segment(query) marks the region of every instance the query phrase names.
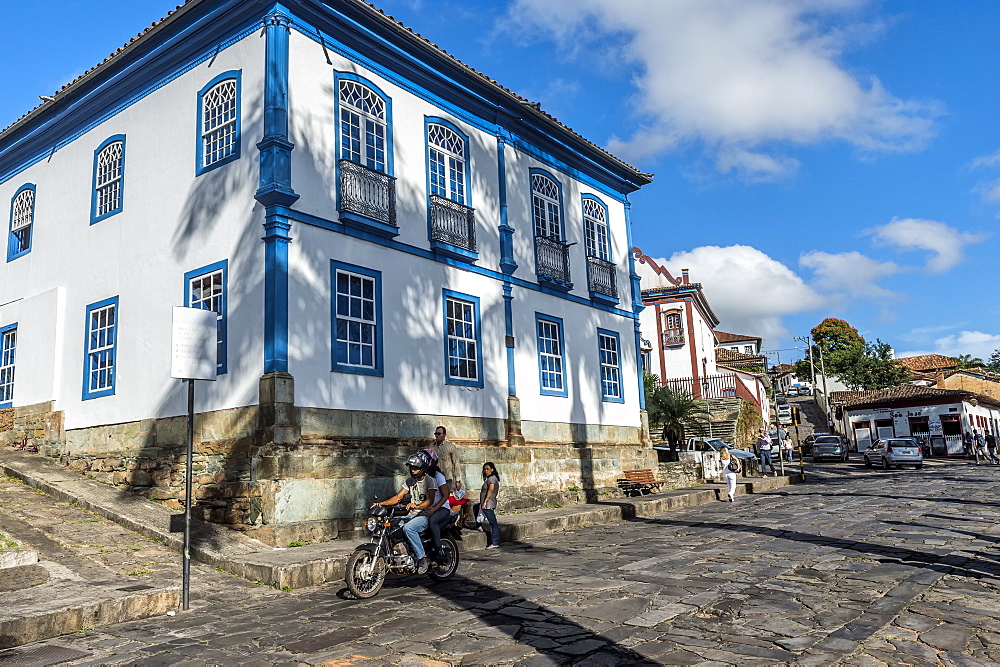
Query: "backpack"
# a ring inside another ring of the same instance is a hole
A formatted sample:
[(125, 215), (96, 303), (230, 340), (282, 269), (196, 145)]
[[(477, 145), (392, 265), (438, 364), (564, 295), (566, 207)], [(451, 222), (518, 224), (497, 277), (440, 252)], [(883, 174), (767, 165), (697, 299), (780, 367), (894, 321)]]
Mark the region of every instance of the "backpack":
[(740, 464), (737, 458), (731, 455), (730, 461), (727, 467), (730, 472), (739, 473), (741, 469)]

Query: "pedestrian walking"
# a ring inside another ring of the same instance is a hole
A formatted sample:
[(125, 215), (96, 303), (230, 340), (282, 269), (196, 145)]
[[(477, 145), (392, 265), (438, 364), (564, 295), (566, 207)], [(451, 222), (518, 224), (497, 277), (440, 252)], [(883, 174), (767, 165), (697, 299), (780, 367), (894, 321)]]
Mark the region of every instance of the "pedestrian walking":
[(473, 512), (481, 528), (486, 529), (484, 522), (488, 522), (491, 530), (487, 535), (488, 539), (487, 549), (494, 549), (499, 548), (500, 534), (499, 526), (495, 514), (495, 510), (497, 506), (497, 498), (500, 484), (498, 471), (493, 462), (486, 462), (482, 469), (483, 484), (480, 496), (480, 502), (474, 506)]
[(971, 430), (966, 430), (963, 435), (963, 443), (966, 456), (971, 456), (975, 453), (975, 449), (974, 444), (973, 435)]
[(727, 447), (722, 447), (720, 453), (723, 472), (723, 476), (726, 482), (728, 498), (729, 502), (734, 502), (738, 475), (741, 471), (741, 466), (739, 461), (736, 457), (731, 455)]
[(761, 473), (763, 477), (767, 475), (766, 467), (769, 467), (773, 476), (777, 476), (777, 471), (774, 466), (771, 454), (771, 441), (767, 436), (766, 429), (762, 428), (759, 431), (759, 436), (755, 446), (761, 462)]
[(994, 464), (1000, 463), (1000, 459), (998, 456), (997, 440), (993, 432), (987, 431), (985, 435), (985, 439), (987, 451), (987, 454)]
[(785, 438), (782, 442), (782, 449), (786, 456), (786, 461), (789, 463), (793, 463), (793, 444), (792, 440), (791, 435), (786, 432)]
[(984, 435), (977, 430), (974, 431), (974, 441), (976, 460), (976, 464), (980, 465), (980, 457), (985, 458), (988, 463), (991, 462), (986, 450), (986, 441)]

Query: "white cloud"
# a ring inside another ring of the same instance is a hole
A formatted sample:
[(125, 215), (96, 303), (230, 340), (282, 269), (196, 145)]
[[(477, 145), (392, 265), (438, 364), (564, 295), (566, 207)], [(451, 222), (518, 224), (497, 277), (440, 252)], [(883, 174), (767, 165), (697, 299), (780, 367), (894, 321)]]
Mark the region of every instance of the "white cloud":
[(807, 144), (830, 140), (843, 140), (865, 151), (919, 150), (933, 133), (934, 120), (941, 112), (939, 103), (902, 100), (888, 93), (875, 77), (863, 82), (839, 62), (842, 52), (876, 29), (856, 22), (857, 11), (867, 6), (865, 0), (667, 0), (515, 0), (509, 16), (511, 34), (548, 34), (564, 45), (574, 58), (590, 53), (596, 60), (626, 61), (637, 65), (635, 109), (648, 121), (631, 139), (614, 139), (613, 148), (628, 160), (668, 149), (680, 140), (700, 140), (717, 155), (716, 168), (723, 172), (734, 172), (752, 180), (772, 180), (795, 172), (796, 161), (772, 155), (776, 143)]
[(942, 222), (909, 218), (902, 219), (896, 218), (891, 223), (872, 229), (871, 233), (876, 244), (893, 246), (902, 250), (922, 250), (931, 253), (925, 268), (934, 273), (941, 273), (949, 270), (962, 263), (964, 246), (984, 241), (987, 235), (962, 232)]
[(782, 316), (821, 308), (825, 302), (824, 298), (809, 287), (789, 268), (755, 248), (743, 245), (726, 246), (704, 246), (673, 254), (669, 259), (655, 260), (678, 277), (682, 269), (689, 268), (691, 280), (702, 284), (709, 303), (721, 321), (719, 328), (724, 331), (758, 335), (770, 340), (787, 335), (787, 331), (782, 322)]
[(881, 300), (890, 299), (898, 299), (900, 295), (875, 284), (881, 279), (902, 272), (902, 268), (892, 262), (880, 262), (855, 251), (834, 254), (820, 251), (812, 251), (802, 255), (799, 261), (800, 265), (813, 270), (817, 277), (817, 284), (823, 288), (835, 292), (846, 291), (851, 297)]
[(979, 331), (970, 331), (964, 330), (959, 333), (946, 336), (935, 339), (931, 351), (915, 351), (897, 352), (897, 357), (906, 357), (927, 354), (941, 354), (947, 356), (957, 356), (965, 354), (987, 360), (994, 351), (1000, 348), (1000, 334), (991, 334)]
[(969, 166), (970, 170), (993, 167), (1000, 164), (1000, 150), (990, 155), (977, 157), (973, 160)]

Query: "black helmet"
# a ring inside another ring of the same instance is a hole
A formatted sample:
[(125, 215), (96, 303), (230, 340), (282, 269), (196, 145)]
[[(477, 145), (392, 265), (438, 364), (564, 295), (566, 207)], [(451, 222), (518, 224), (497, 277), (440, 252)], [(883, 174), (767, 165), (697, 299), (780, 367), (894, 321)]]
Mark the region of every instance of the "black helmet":
[(405, 461), (410, 470), (418, 470), (422, 473), (426, 473), (431, 465), (430, 459), (424, 451), (419, 451), (411, 456)]

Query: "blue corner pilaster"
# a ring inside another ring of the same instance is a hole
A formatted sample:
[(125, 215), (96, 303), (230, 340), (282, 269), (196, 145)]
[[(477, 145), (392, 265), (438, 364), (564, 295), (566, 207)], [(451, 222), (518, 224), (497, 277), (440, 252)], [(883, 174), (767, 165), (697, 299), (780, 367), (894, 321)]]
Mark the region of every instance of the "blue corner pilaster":
[(505, 149), (506, 141), (501, 135), (497, 140), (498, 168), (498, 185), (500, 220), (499, 230), (500, 234), (500, 246), (501, 258), (499, 264), (502, 273), (509, 276), (513, 274), (518, 267), (513, 255), (513, 235), (515, 231), (508, 223), (507, 188), (507, 182), (505, 162)]
[(289, 206), (297, 200), (298, 196), (291, 187), (291, 152), (295, 146), (288, 140), (288, 92), (289, 36), (290, 22), (287, 16), (276, 10), (266, 15), (263, 20), (266, 39), (264, 95), (264, 138), (256, 145), (260, 152), (260, 183), (255, 198), (266, 207), (276, 205)]
[(292, 241), (289, 233), (291, 225), (286, 217), (269, 211), (264, 226), (266, 235), (261, 239), (265, 242), (264, 309), (264, 373), (288, 372), (288, 245)]
[(508, 396), (516, 396), (516, 389), (514, 357), (514, 338), (512, 305), (513, 299), (512, 290), (512, 286), (509, 281), (505, 281), (503, 288), (505, 327), (505, 343), (507, 355), (508, 385)]
[(639, 315), (644, 308), (642, 301), (640, 278), (635, 269), (635, 255), (633, 248), (631, 229), (631, 203), (626, 200), (624, 204), (626, 229), (628, 248), (629, 270), (631, 289), (631, 295), (635, 334), (635, 352), (636, 356), (640, 409), (645, 409), (645, 386), (642, 365), (641, 334)]

